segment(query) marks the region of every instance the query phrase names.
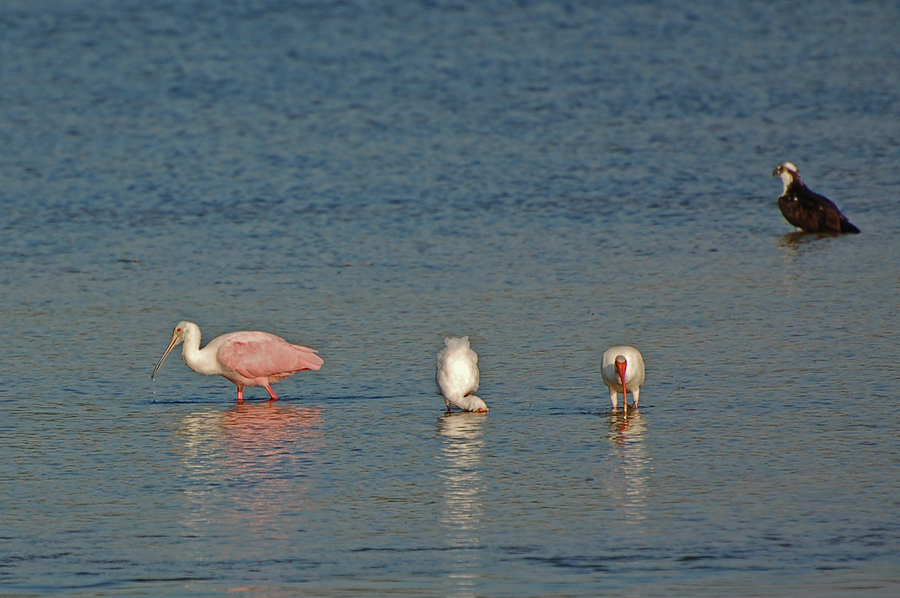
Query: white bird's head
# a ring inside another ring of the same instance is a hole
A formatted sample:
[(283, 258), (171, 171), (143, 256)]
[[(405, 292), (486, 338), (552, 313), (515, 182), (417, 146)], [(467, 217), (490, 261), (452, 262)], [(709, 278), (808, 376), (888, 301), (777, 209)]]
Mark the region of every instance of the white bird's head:
[(783, 183), (785, 192), (790, 184), (795, 181), (802, 184), (799, 174), (798, 168), (791, 162), (783, 162), (776, 167), (771, 176), (780, 176)]
[(199, 334), (199, 327), (194, 323), (186, 321), (180, 321), (175, 327), (172, 334), (169, 345), (160, 359), (150, 379), (154, 379), (163, 362), (167, 356), (175, 347), (184, 342), (185, 334), (192, 335), (195, 329)]
[(468, 395), (457, 401), (458, 406), (470, 412), (487, 413), (489, 409), (485, 402), (479, 397), (475, 395)]

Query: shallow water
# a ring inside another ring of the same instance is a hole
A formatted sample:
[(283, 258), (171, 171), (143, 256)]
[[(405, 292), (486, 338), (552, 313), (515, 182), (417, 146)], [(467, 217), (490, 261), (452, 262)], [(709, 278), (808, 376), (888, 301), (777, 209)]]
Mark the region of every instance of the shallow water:
[[(849, 10), (829, 3), (644, 4), (630, 5), (395, 3), (391, 9), (366, 3), (241, 2), (211, 7), (153, 2), (8, 3), (0, 12), (0, 231), (3, 351), (0, 483), (0, 595), (503, 596), (888, 596), (898, 591), (900, 390), (896, 337), (900, 207), (897, 6), (865, 1)], [(196, 320), (208, 339), (234, 329), (262, 329), (320, 350), (326, 366), (279, 383), (275, 404), (258, 388), (239, 406), (230, 382), (196, 375), (173, 356), (149, 379), (177, 320)], [(769, 173), (782, 160), (794, 161), (811, 188), (833, 199), (864, 233), (840, 237), (793, 234), (776, 209), (781, 183)], [(433, 384), (434, 357), (446, 335), (468, 335), (480, 356), (481, 390), (491, 413), (446, 416)], [(639, 413), (612, 414), (598, 370), (601, 351), (618, 342), (638, 345), (648, 366)]]

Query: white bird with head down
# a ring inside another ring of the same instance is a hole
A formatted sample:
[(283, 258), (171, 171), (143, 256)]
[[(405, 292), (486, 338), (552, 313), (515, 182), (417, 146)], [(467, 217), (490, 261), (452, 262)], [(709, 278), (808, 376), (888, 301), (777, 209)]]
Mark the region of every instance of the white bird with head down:
[(627, 412), (627, 393), (631, 393), (633, 397), (633, 406), (637, 409), (640, 395), (640, 390), (645, 378), (645, 366), (641, 353), (636, 348), (629, 346), (614, 346), (604, 352), (601, 363), (601, 373), (604, 384), (608, 387), (613, 410), (617, 410), (618, 393), (622, 393), (623, 399), (623, 407)]
[(445, 338), (445, 347), (439, 351), (436, 360), (436, 371), (435, 380), (437, 388), (437, 394), (443, 395), (448, 413), (450, 413), (452, 404), (463, 410), (485, 413), (489, 411), (485, 402), (473, 394), (478, 388), (479, 384), (478, 355), (471, 347), (467, 336), (460, 338)]

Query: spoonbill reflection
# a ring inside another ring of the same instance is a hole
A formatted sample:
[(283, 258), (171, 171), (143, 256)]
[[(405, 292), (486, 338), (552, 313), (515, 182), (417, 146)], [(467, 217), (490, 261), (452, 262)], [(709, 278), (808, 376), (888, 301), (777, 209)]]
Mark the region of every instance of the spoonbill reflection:
[(184, 526), (193, 534), (206, 537), (212, 528), (234, 530), (236, 541), (223, 543), (219, 548), (223, 558), (238, 560), (246, 557), (246, 547), (264, 542), (271, 547), (273, 542), (288, 543), (289, 532), (315, 505), (309, 501), (309, 492), (317, 478), (314, 472), (320, 468), (324, 438), (322, 409), (317, 406), (309, 407), (290, 402), (267, 402), (234, 404), (223, 410), (207, 407), (183, 416), (176, 432), (180, 445), (178, 453), (184, 470), (186, 508), (179, 511)]
[(303, 370), (319, 370), (324, 362), (313, 349), (289, 343), (282, 338), (269, 333), (256, 331), (241, 331), (224, 334), (212, 340), (201, 350), (201, 331), (195, 323), (181, 320), (175, 327), (169, 344), (150, 378), (154, 378), (168, 354), (178, 345), (183, 343), (182, 355), (185, 362), (195, 372), (206, 375), (220, 375), (237, 385), (237, 402), (243, 402), (243, 386), (263, 386), (273, 401), (278, 399), (270, 385)]
[(604, 384), (608, 387), (613, 410), (617, 410), (618, 393), (622, 392), (623, 402), (623, 408), (627, 413), (627, 394), (631, 392), (633, 399), (633, 406), (637, 410), (640, 393), (640, 388), (645, 380), (645, 367), (641, 353), (634, 347), (621, 345), (609, 348), (603, 354), (601, 364), (601, 373)]
[(479, 385), (478, 355), (471, 347), (467, 336), (459, 338), (445, 338), (445, 347), (439, 351), (436, 360), (436, 379), (437, 393), (443, 395), (448, 413), (450, 413), (452, 404), (463, 410), (485, 413), (489, 410), (485, 402), (474, 394)]

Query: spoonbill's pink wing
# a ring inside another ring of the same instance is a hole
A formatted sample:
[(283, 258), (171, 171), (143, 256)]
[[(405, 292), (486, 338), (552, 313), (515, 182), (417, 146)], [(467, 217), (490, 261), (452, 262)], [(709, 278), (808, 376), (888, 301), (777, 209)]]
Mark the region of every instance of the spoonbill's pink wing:
[(277, 336), (260, 332), (236, 333), (218, 349), (218, 360), (226, 367), (247, 378), (253, 379), (266, 377), (280, 379), (302, 370), (319, 370), (324, 362), (313, 350), (306, 347), (291, 344)]

